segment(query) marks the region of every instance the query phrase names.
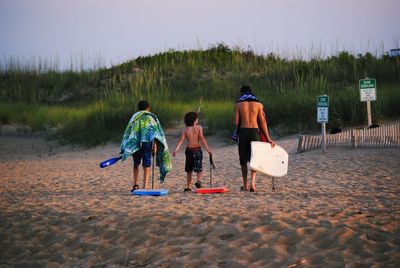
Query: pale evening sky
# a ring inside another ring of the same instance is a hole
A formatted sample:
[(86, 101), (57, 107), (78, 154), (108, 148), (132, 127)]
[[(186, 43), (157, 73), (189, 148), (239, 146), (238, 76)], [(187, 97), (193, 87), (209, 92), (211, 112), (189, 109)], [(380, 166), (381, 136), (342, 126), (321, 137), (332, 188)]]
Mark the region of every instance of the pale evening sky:
[(171, 49), (206, 49), (211, 44), (222, 42), (230, 46), (249, 47), (261, 54), (273, 52), (289, 57), (328, 56), (344, 49), (355, 54), (369, 52), (379, 55), (392, 48), (400, 47), (400, 0), (140, 0), (0, 0), (0, 62), (12, 57), (16, 57), (23, 61), (34, 57), (59, 61), (61, 66), (68, 65), (71, 59), (82, 58), (91, 63), (110, 65), (115, 64), (144, 55), (148, 55)]

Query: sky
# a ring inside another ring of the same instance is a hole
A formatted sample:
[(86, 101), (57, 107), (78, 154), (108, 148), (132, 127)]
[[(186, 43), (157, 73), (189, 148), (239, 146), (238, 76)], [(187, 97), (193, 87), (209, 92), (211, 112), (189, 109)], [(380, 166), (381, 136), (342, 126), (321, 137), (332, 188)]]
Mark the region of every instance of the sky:
[(378, 56), (392, 48), (400, 48), (400, 0), (139, 0), (0, 0), (0, 62), (5, 62), (11, 58), (28, 62), (37, 59), (54, 62), (63, 67), (79, 62), (95, 67), (101, 65), (111, 66), (128, 60), (169, 50), (206, 49), (210, 46), (221, 42), (231, 47), (249, 48), (259, 54), (275, 53), (290, 58), (326, 57), (343, 50), (356, 54), (370, 52)]

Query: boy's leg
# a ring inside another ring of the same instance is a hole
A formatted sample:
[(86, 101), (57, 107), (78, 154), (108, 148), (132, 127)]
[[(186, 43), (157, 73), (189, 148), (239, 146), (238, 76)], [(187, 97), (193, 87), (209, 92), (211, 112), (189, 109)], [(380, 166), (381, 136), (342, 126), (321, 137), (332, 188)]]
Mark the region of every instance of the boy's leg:
[(187, 174), (187, 187), (185, 188), (191, 189), (192, 179), (192, 171), (188, 171)]
[(139, 166), (135, 166), (134, 164), (133, 169), (134, 186), (135, 185), (139, 185)]
[(152, 142), (147, 142), (142, 144), (143, 153), (142, 158), (143, 156), (143, 161), (142, 166), (143, 164), (144, 177), (143, 188), (146, 189), (150, 177), (150, 173), (152, 150)]
[(133, 175), (134, 185), (133, 187), (134, 191), (137, 187), (138, 189), (139, 181), (139, 167), (141, 160), (141, 152), (139, 149), (139, 151), (135, 153), (132, 155), (133, 159)]
[(247, 164), (243, 165), (241, 165), (242, 176), (243, 180), (243, 190), (247, 191), (248, 190), (247, 183), (247, 172), (248, 174)]
[(241, 166), (241, 170), (243, 182), (243, 187), (242, 185), (241, 190), (246, 191), (248, 190), (247, 182), (248, 170), (247, 163), (248, 159), (248, 148), (250, 145), (250, 143), (246, 134), (247, 133), (243, 128), (239, 133), (239, 144), (238, 148), (239, 154), (239, 161)]
[(199, 172), (197, 174), (197, 181), (201, 181), (203, 177), (203, 171)]
[(250, 187), (250, 191), (255, 191), (255, 185), (256, 175), (256, 171), (252, 170), (251, 171), (251, 176)]
[(201, 181), (203, 176), (203, 172), (201, 171), (199, 172), (197, 172), (197, 180), (195, 184), (196, 187), (198, 188), (202, 188)]
[(186, 149), (185, 152), (186, 159), (185, 160), (185, 171), (187, 174), (187, 185), (185, 189), (186, 192), (186, 189), (191, 189), (192, 183), (192, 177), (194, 161), (193, 153), (190, 150)]
[(143, 188), (144, 189), (148, 188), (147, 187), (148, 182), (150, 177), (150, 167), (147, 167), (143, 166), (144, 175)]
[(196, 184), (195, 184), (197, 188), (201, 188), (201, 181), (203, 174), (202, 164), (203, 154), (201, 150), (201, 149), (193, 153), (194, 157), (193, 169), (197, 174), (197, 179)]
[[(260, 140), (259, 133), (258, 131), (252, 131), (252, 135), (250, 140), (251, 140), (248, 145), (247, 149), (248, 149), (247, 161), (250, 162), (251, 154), (251, 141), (258, 141)], [(256, 172), (257, 171), (251, 170), (250, 190), (252, 192), (256, 191), (255, 190)]]

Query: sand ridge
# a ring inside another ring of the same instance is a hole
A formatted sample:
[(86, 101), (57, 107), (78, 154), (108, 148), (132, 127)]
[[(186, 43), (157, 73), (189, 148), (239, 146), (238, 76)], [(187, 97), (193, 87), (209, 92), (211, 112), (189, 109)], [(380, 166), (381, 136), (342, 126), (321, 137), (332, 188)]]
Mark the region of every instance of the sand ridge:
[[(213, 173), (214, 186), (227, 186), (231, 192), (221, 195), (199, 195), (183, 192), (185, 185), (184, 156), (183, 148), (173, 160), (173, 171), (167, 175), (165, 184), (160, 186), (157, 181), (156, 186), (170, 189), (170, 195), (162, 197), (140, 197), (129, 195), (132, 186), (131, 161), (127, 160), (105, 169), (99, 169), (98, 163), (118, 153), (118, 144), (112, 144), (90, 149), (61, 146), (38, 138), (16, 137), (0, 137), (0, 266), (66, 266), (197, 267), (399, 267), (400, 260), (400, 149), (368, 149), (332, 148), (325, 154), (319, 151), (296, 154), (297, 139), (293, 137), (276, 141), (289, 152), (289, 172), (287, 176), (275, 179), (276, 192), (271, 191), (271, 178), (258, 174), (256, 193), (240, 192), (241, 178), (236, 145), (227, 145), (213, 137), (206, 137), (214, 153), (213, 159), (217, 168)], [(207, 185), (209, 172), (208, 160), (206, 156), (203, 162), (205, 171), (203, 185)], [(170, 148), (174, 148), (177, 138), (170, 135), (167, 139)]]

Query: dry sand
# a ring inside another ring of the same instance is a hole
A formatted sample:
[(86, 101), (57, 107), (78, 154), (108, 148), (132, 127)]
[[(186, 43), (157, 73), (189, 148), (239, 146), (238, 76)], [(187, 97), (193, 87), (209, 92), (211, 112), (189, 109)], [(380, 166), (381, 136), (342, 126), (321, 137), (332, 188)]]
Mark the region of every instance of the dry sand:
[[(290, 153), (288, 176), (275, 179), (276, 191), (271, 192), (271, 178), (258, 174), (256, 193), (240, 192), (241, 178), (236, 145), (226, 145), (214, 138), (208, 138), (217, 168), (213, 175), (215, 186), (227, 185), (231, 192), (221, 195), (199, 195), (183, 192), (185, 181), (183, 148), (173, 160), (174, 169), (167, 177), (163, 186), (171, 191), (166, 197), (140, 197), (129, 195), (132, 185), (131, 160), (103, 169), (98, 168), (98, 163), (118, 153), (118, 144), (112, 144), (87, 150), (68, 146), (63, 147), (37, 138), (0, 137), (0, 267), (82, 267), (105, 266), (158, 267), (400, 267), (400, 149), (365, 149), (333, 148), (324, 154), (318, 150), (296, 155), (297, 138), (293, 137), (277, 142)], [(174, 148), (177, 138), (168, 135), (169, 147)], [(205, 164), (204, 182), (208, 182), (208, 160)]]

